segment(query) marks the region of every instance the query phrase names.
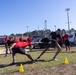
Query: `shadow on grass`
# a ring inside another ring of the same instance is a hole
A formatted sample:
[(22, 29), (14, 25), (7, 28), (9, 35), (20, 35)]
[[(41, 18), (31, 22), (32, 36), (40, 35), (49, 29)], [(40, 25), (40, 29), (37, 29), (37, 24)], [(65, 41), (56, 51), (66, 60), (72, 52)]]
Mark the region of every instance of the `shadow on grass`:
[(40, 60), (36, 61), (30, 61), (24, 62), (20, 62), (14, 63), (17, 65), (15, 66), (20, 66), (20, 64), (24, 64), (22, 65), (28, 64), (32, 64), (36, 62), (47, 62), (44, 60)]
[(28, 64), (33, 64), (33, 62), (31, 61), (27, 61), (25, 62), (16, 62), (15, 64), (16, 66), (20, 66), (21, 63), (23, 65)]
[(7, 66), (8, 65), (0, 64), (0, 68), (3, 68)]
[(31, 61), (21, 62), (12, 63), (8, 64), (0, 64), (0, 68), (3, 68), (15, 65), (18, 66), (20, 66), (21, 63), (23, 65), (28, 64), (32, 64), (36, 62), (47, 62), (44, 60), (40, 60), (36, 61), (33, 61), (35, 62)]
[(0, 64), (0, 68), (3, 68), (14, 65), (15, 64)]
[(33, 64), (33, 62), (32, 61), (28, 61), (26, 62), (19, 62), (7, 64), (0, 64), (0, 68), (4, 68), (10, 66), (17, 65), (15, 66), (20, 66), (20, 64), (24, 64), (22, 65), (27, 64)]
[(57, 60), (49, 59), (51, 60), (47, 60), (46, 62), (55, 61)]

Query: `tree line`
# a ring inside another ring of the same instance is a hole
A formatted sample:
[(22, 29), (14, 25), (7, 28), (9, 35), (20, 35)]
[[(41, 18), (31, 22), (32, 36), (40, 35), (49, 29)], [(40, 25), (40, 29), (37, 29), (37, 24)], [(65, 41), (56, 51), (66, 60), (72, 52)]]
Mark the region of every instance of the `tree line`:
[[(49, 29), (44, 30), (46, 31), (42, 30), (36, 30), (29, 32), (31, 31), (27, 32), (26, 32), (22, 34), (18, 33), (19, 34), (13, 34), (13, 33), (9, 35), (12, 36), (22, 36), (20, 35), (27, 36), (32, 36), (36, 35), (41, 36), (45, 36), (46, 35), (47, 36), (51, 34), (49, 33), (53, 32)], [(69, 34), (74, 33), (76, 33), (76, 30), (73, 28), (72, 27), (69, 31), (64, 29), (61, 30), (61, 32), (62, 36), (65, 32), (71, 33)]]

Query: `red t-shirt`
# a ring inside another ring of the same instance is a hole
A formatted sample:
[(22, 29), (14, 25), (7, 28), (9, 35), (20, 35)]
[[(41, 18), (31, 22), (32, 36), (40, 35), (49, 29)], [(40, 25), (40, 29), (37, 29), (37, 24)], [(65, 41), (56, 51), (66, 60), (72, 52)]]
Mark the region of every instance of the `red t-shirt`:
[(62, 42), (62, 38), (63, 37), (59, 38), (58, 42)]
[(6, 44), (9, 39), (8, 36), (6, 39), (5, 37), (5, 42)]
[(67, 34), (64, 35), (64, 40), (68, 40), (69, 39), (69, 35)]
[(28, 42), (32, 42), (32, 38), (30, 37), (28, 38), (27, 39)]
[(22, 43), (24, 41), (24, 37), (20, 37), (19, 39)]
[(17, 43), (20, 42), (16, 39), (14, 39), (14, 43)]
[(19, 42), (17, 43), (16, 43), (15, 47), (17, 48), (21, 47), (22, 48), (26, 47), (30, 45), (30, 42)]

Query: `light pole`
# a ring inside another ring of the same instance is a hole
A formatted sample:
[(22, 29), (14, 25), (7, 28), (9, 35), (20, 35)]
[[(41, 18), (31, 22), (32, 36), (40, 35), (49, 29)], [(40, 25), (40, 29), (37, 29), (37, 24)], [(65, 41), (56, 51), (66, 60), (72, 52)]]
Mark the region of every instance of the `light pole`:
[(27, 37), (28, 35), (28, 26), (26, 26), (27, 28)]
[(38, 32), (39, 30), (39, 24), (38, 26)]
[(44, 28), (45, 26), (44, 30), (44, 34), (46, 37), (47, 33), (46, 31), (47, 29), (47, 20), (45, 20), (44, 23)]
[(70, 30), (70, 26), (69, 17), (69, 12), (70, 8), (66, 8), (65, 11), (67, 11), (67, 15), (68, 27), (68, 32)]
[(55, 29), (56, 32), (56, 25), (54, 25)]
[(44, 22), (45, 32), (47, 29), (47, 20), (45, 20)]
[(38, 26), (38, 36), (39, 34), (39, 24)]

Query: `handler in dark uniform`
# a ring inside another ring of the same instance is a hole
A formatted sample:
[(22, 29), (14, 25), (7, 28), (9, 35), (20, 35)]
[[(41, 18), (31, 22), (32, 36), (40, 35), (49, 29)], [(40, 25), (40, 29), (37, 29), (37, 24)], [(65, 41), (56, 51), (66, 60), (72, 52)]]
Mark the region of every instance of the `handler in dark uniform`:
[[(50, 45), (45, 44), (48, 46), (44, 49), (46, 50), (41, 51), (43, 52), (34, 60), (37, 60), (49, 49), (51, 44), (55, 44), (53, 45), (57, 47), (57, 51), (52, 59), (53, 60), (57, 60), (56, 57), (60, 52), (61, 51), (61, 47), (58, 42), (58, 40), (59, 40), (61, 36), (60, 35), (61, 30), (59, 28), (56, 32), (52, 32), (50, 35), (51, 39), (52, 40)], [(47, 42), (46, 39), (45, 41)], [(49, 42), (49, 41), (48, 40), (48, 42)]]

